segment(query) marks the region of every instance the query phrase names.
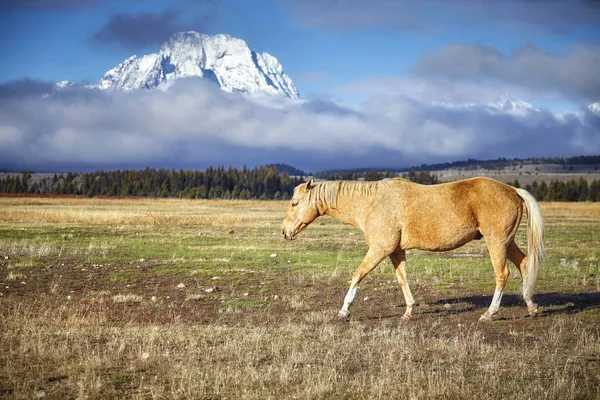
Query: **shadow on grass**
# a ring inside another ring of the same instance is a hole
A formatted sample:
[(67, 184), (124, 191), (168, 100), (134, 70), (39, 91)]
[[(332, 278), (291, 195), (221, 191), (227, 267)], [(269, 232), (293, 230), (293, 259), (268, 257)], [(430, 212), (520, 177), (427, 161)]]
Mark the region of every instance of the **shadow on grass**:
[[(575, 314), (586, 311), (588, 312), (594, 310), (600, 312), (600, 292), (584, 293), (563, 293), (554, 292), (550, 293), (542, 293), (534, 295), (534, 300), (539, 306), (539, 311), (536, 317), (544, 317), (553, 315), (570, 314)], [(479, 310), (483, 313), (489, 306), (493, 296), (477, 295), (472, 296), (449, 298), (442, 299), (427, 303), (428, 309), (420, 309), (418, 301), (415, 305), (416, 309), (413, 315), (417, 317), (426, 315), (433, 316), (441, 316), (473, 312)], [(526, 308), (522, 299), (519, 295), (507, 294), (502, 297), (502, 308), (509, 307), (523, 307), (523, 317), (528, 317)], [(378, 320), (401, 317), (404, 312), (404, 306), (400, 306), (401, 312), (383, 315), (373, 316), (365, 316), (357, 318), (357, 320)], [(452, 307), (448, 309), (442, 306), (448, 304)], [(497, 319), (504, 319), (501, 315), (494, 318)]]
[[(554, 292), (550, 293), (539, 293), (534, 296), (534, 300), (540, 308), (539, 316), (545, 316), (557, 314), (572, 314), (592, 310), (600, 310), (600, 292), (582, 293), (563, 293)], [(487, 308), (490, 304), (492, 296), (486, 296), (479, 295), (475, 296), (471, 296), (437, 300), (430, 305), (469, 303), (472, 306), (461, 311), (471, 311), (478, 308)], [(502, 307), (508, 307), (525, 306), (522, 299), (519, 295), (509, 294), (502, 297)], [(443, 312), (436, 310), (432, 313)]]

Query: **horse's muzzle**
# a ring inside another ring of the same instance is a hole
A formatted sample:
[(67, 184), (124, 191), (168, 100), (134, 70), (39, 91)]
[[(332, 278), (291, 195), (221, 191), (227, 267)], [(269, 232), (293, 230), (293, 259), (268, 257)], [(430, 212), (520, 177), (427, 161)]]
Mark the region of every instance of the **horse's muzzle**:
[(301, 231), (305, 229), (308, 224), (299, 221), (296, 225), (291, 228), (283, 226), (282, 229), (282, 237), (287, 240), (295, 240), (297, 236)]
[(289, 233), (289, 234), (284, 230), (282, 230), (282, 237), (287, 240), (293, 240), (295, 239), (295, 235), (294, 232)]

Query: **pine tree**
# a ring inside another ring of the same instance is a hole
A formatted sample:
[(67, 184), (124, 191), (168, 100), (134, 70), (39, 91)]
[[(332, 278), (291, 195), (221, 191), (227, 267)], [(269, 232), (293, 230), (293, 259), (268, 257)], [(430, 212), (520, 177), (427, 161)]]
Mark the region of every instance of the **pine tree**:
[(589, 195), (589, 188), (587, 180), (586, 180), (582, 177), (579, 178), (577, 191), (578, 196), (577, 201), (585, 201), (588, 199)]

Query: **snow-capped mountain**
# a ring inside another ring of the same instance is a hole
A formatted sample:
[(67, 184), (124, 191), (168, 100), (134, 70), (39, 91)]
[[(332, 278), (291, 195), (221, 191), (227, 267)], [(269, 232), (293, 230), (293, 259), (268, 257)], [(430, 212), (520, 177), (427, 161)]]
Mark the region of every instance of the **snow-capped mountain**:
[(499, 113), (523, 116), (531, 112), (540, 111), (529, 103), (517, 98), (507, 97), (498, 97), (500, 98), (483, 100), (478, 102), (461, 103), (441, 102), (433, 102), (432, 105), (436, 107), (440, 107), (454, 109), (465, 109), (469, 110), (482, 109), (492, 113)]
[(141, 57), (133, 56), (105, 73), (96, 87), (100, 89), (115, 89), (126, 90), (155, 88), (162, 83), (185, 77), (201, 77), (214, 81), (225, 91), (243, 93), (264, 92), (273, 95), (279, 95), (298, 99), (299, 93), (291, 78), (283, 72), (283, 68), (276, 58), (267, 53), (260, 54), (251, 50), (245, 41), (223, 34), (212, 36), (190, 31), (173, 34), (167, 42), (162, 45), (158, 53), (147, 54)]

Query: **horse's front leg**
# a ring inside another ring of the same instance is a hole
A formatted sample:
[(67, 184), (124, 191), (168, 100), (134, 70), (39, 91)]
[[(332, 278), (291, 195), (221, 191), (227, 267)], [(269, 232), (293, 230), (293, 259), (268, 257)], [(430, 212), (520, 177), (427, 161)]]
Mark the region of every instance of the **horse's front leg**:
[(377, 247), (371, 246), (368, 251), (360, 266), (353, 274), (350, 287), (345, 297), (343, 306), (339, 312), (337, 317), (345, 319), (350, 315), (349, 309), (353, 302), (357, 291), (357, 286), (364, 277), (365, 276), (376, 267), (389, 252)]

